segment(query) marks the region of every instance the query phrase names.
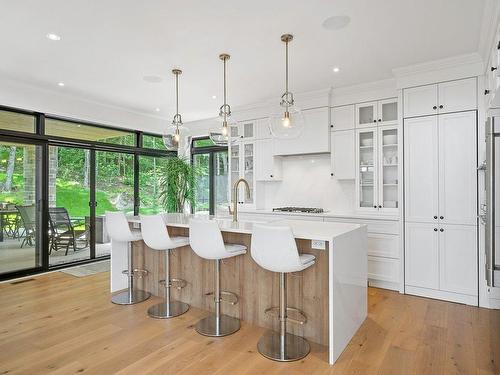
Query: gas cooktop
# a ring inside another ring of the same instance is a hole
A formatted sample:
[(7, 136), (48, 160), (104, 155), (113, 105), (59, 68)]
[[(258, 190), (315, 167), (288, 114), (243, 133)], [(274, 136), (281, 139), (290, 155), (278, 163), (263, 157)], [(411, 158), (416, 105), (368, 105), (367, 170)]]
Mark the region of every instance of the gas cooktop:
[(279, 207), (277, 208), (273, 208), (273, 213), (274, 211), (283, 212), (289, 212), (308, 213), (324, 213), (324, 211), (322, 208), (304, 207)]

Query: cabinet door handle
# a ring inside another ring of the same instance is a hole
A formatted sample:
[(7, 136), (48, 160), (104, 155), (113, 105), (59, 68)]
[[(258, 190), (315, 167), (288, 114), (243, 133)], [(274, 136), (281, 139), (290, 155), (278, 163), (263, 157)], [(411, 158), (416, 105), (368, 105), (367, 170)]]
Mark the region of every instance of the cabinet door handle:
[(379, 205), (378, 208), (382, 208), (382, 205)]
[(437, 232), (439, 230), (436, 228), (434, 228), (434, 231)]
[(433, 109), (436, 110), (437, 108), (437, 106), (433, 106)]
[(440, 219), (444, 219), (444, 216), (440, 216)]
[(444, 232), (444, 229), (442, 228), (441, 227), (440, 232)]
[(273, 175), (271, 173), (270, 177), (273, 178)]
[(375, 204), (374, 206), (375, 210), (377, 207)]
[(492, 72), (498, 69), (498, 67), (491, 67), (491, 70)]
[(335, 126), (333, 124), (329, 126), (332, 128)]
[(372, 121), (375, 123), (378, 121), (375, 119)]
[(487, 89), (484, 91), (484, 95), (488, 95), (490, 92), (491, 91)]
[(445, 107), (443, 105), (439, 105), (439, 108), (442, 109)]
[(333, 177), (334, 175), (334, 173), (329, 174)]
[(434, 219), (438, 219), (438, 216), (434, 216)]
[(379, 119), (378, 118), (378, 122), (381, 122), (383, 120)]

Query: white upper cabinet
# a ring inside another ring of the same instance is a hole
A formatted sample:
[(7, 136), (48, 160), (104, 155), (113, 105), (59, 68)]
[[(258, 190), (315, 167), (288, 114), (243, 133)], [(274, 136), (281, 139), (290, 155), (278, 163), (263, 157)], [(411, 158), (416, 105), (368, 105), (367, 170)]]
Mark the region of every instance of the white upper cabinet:
[(230, 126), (230, 134), (232, 138), (238, 138), (242, 140), (250, 140), (255, 138), (256, 124), (256, 120), (251, 120), (247, 121), (243, 121), (239, 122)]
[(346, 105), (348, 106), (343, 106), (331, 108), (331, 130), (333, 131), (355, 129), (355, 105)]
[(472, 295), (477, 295), (478, 270), (477, 267), (477, 234), (477, 230), (475, 226), (456, 225), (441, 225), (439, 229), (439, 248), (440, 258), (439, 262), (440, 268), (440, 289), (445, 291), (450, 292)]
[(396, 125), (398, 122), (398, 107), (397, 98), (381, 100), (378, 103), (377, 111), (378, 117), (377, 119), (378, 125)]
[(255, 141), (255, 171), (256, 181), (279, 181), (281, 178), (282, 165), (281, 161), (281, 157), (275, 157), (273, 149), (273, 143), (272, 139), (264, 139)]
[(428, 86), (423, 86), (406, 89), (403, 90), (404, 113), (404, 117), (412, 117), (428, 115), (437, 114), (437, 106), (438, 98), (437, 85), (426, 85)]
[(417, 87), (405, 89), (403, 90), (404, 112), (404, 118), (463, 111), (472, 110), (477, 109), (477, 82), (476, 78), (464, 79)]
[(440, 222), (450, 224), (467, 224), (474, 225), (476, 221), (476, 187), (477, 183), (476, 160), (476, 113), (470, 111), (448, 114), (439, 116), (438, 136), (439, 140), (439, 218)]
[(439, 177), (438, 170), (438, 116), (428, 116), (410, 119), (406, 119), (404, 123), (404, 136), (405, 140), (404, 153), (405, 200), (405, 212), (406, 220), (410, 222), (437, 222), (438, 218), (438, 181)]
[(397, 98), (392, 98), (371, 102), (361, 103), (356, 105), (356, 128), (363, 128), (381, 125), (396, 125), (398, 121), (398, 105)]
[(438, 113), (447, 113), (460, 111), (473, 110), (477, 108), (477, 85), (476, 78), (470, 78), (461, 80), (446, 82), (438, 84)]
[(355, 179), (356, 174), (355, 157), (355, 129), (345, 130), (331, 132), (331, 162), (332, 168), (331, 175), (339, 180)]
[(255, 138), (258, 139), (268, 139), (272, 138), (272, 136), (269, 125), (269, 119), (267, 118), (263, 118), (265, 119), (260, 119), (255, 121)]
[(377, 125), (377, 114), (378, 104), (375, 100), (374, 102), (368, 102), (364, 103), (356, 104), (356, 127), (361, 128), (372, 127)]
[(330, 150), (330, 139), (329, 135), (330, 131), (329, 124), (329, 107), (322, 107), (303, 111), (302, 111), (305, 123), (301, 134), (297, 138), (284, 140), (282, 139), (274, 139), (274, 149), (275, 155), (281, 156), (286, 155), (315, 154), (313, 153), (328, 153)]

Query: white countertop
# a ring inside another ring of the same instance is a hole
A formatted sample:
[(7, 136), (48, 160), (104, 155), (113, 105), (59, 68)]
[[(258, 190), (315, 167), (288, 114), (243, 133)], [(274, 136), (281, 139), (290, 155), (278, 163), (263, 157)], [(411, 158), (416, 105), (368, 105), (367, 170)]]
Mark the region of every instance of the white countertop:
[(289, 212), (278, 211), (274, 211), (271, 209), (238, 209), (238, 212), (245, 214), (279, 215), (284, 216), (306, 216), (326, 218), (354, 219), (375, 220), (397, 221), (399, 220), (398, 216), (388, 215), (365, 214), (353, 213), (340, 213), (327, 211), (322, 213)]
[[(264, 224), (278, 226), (282, 225), (291, 227), (296, 239), (304, 239), (330, 241), (343, 234), (350, 232), (363, 226), (364, 225), (349, 223), (325, 222), (301, 220), (274, 220), (270, 221), (260, 220), (242, 220), (234, 223), (231, 219), (221, 218), (216, 218), (212, 216), (202, 215), (174, 214), (164, 214), (164, 218), (168, 227), (189, 228), (189, 219), (196, 218), (203, 218), (217, 221), (220, 229), (224, 232), (247, 234), (252, 234), (252, 229), (254, 224)], [(129, 216), (128, 221), (132, 223), (140, 223), (139, 216)]]

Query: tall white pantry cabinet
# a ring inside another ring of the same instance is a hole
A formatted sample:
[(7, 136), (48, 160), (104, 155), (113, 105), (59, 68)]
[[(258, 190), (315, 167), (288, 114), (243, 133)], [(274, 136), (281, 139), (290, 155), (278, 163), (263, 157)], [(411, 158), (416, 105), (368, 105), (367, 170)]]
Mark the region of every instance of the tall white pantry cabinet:
[(477, 83), (475, 78), (460, 80), (407, 89), (403, 90), (404, 112), (404, 197), (405, 245), (405, 293), (474, 305), (478, 305), (477, 197)]

